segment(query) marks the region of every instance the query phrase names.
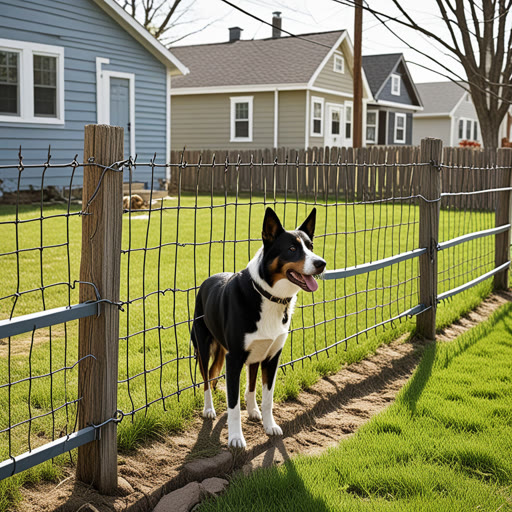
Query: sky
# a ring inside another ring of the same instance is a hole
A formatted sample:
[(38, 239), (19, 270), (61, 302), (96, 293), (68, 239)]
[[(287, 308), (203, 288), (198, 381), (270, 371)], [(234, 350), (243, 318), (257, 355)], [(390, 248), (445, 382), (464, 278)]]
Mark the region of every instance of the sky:
[[(403, 53), (414, 81), (418, 83), (450, 80), (448, 74), (455, 79), (466, 76), (462, 67), (446, 50), (442, 50), (439, 44), (414, 31), (406, 29), (395, 23), (390, 23), (389, 27), (414, 48), (412, 49), (399, 39), (368, 11), (363, 12), (363, 55), (372, 55), (384, 53)], [(223, 42), (228, 41), (229, 27), (238, 26), (243, 29), (242, 39), (261, 39), (271, 36), (271, 27), (244, 14), (226, 4), (221, 0), (182, 0), (185, 8), (179, 24), (173, 28), (170, 40), (179, 38), (194, 31), (199, 31), (173, 44), (178, 45)], [(300, 34), (343, 29), (347, 29), (353, 42), (354, 8), (330, 0), (230, 0), (236, 5), (262, 19), (271, 23), (272, 11), (281, 11), (282, 28), (294, 34)], [(402, 4), (413, 18), (427, 28), (447, 38), (449, 37), (433, 0), (403, 0)], [(368, 0), (371, 7), (401, 19), (400, 14), (392, 4), (392, 0)], [(414, 49), (426, 53), (445, 65), (452, 73), (440, 67)]]

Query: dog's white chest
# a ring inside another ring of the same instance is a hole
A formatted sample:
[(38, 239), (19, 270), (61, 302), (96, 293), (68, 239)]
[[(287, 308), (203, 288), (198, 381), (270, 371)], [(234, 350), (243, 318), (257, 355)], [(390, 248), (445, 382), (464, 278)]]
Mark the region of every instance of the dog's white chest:
[[(257, 323), (257, 328), (256, 332), (246, 334), (244, 340), (244, 348), (249, 354), (246, 364), (250, 364), (262, 361), (273, 356), (282, 349), (286, 340), (293, 311), (296, 298), (294, 297), (288, 306), (274, 303), (267, 300), (263, 300), (260, 320)], [(286, 317), (286, 322), (282, 322)]]

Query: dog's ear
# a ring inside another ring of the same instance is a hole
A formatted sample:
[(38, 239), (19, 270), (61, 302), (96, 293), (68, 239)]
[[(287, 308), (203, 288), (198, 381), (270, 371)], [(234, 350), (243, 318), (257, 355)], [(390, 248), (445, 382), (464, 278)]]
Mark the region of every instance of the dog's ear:
[(276, 214), (271, 208), (267, 208), (265, 213), (264, 222), (263, 220), (262, 238), (264, 243), (270, 243), (274, 241), (284, 230), (279, 219)]
[(316, 220), (316, 208), (314, 208), (311, 212), (307, 218), (303, 223), (298, 229), (303, 232), (307, 234), (310, 239), (313, 240), (315, 228)]

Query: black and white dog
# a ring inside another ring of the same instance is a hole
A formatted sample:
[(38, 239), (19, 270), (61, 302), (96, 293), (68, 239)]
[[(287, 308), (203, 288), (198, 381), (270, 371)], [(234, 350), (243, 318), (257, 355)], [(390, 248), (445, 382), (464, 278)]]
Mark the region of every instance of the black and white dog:
[[(204, 418), (215, 418), (216, 414), (212, 400), (211, 387), (215, 389), (225, 358), (228, 411), (228, 446), (243, 449), (246, 445), (241, 426), (240, 399), (240, 376), (243, 365), (247, 365), (247, 384), (245, 397), (249, 418), (262, 420), (267, 435), (282, 435), (282, 430), (274, 420), (272, 411), (274, 386), (280, 355), (286, 340), (297, 294), (300, 289), (311, 292), (317, 291), (318, 285), (313, 276), (322, 273), (327, 262), (313, 253), (312, 241), (315, 229), (316, 209), (312, 211), (302, 225), (295, 231), (285, 231), (277, 215), (271, 208), (267, 208), (264, 219), (262, 235), (263, 245), (244, 270), (238, 273), (222, 273), (211, 276), (202, 283), (196, 299), (195, 313), (191, 336), (195, 348), (204, 382)], [(261, 363), (263, 385), (261, 414), (257, 404), (255, 391), (258, 368)]]

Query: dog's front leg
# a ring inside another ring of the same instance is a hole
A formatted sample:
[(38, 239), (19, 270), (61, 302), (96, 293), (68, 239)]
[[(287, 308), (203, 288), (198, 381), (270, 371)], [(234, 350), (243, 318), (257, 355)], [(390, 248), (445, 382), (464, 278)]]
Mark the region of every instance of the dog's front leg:
[(259, 363), (254, 363), (247, 366), (247, 384), (245, 393), (245, 397), (246, 405), (248, 413), (250, 419), (256, 420), (260, 420), (262, 419), (260, 411), (257, 404), (256, 397), (256, 381)]
[(276, 376), (281, 350), (278, 351), (272, 358), (266, 360), (261, 363), (262, 371), (262, 379), (263, 383), (262, 394), (262, 418), (265, 431), (268, 435), (282, 435), (283, 433), (281, 428), (276, 423), (273, 416), (273, 396)]
[(240, 374), (244, 363), (239, 359), (231, 357), (229, 352), (226, 357), (226, 378), (228, 409), (228, 446), (234, 448), (246, 448), (246, 443), (242, 432), (241, 423), (240, 398)]

